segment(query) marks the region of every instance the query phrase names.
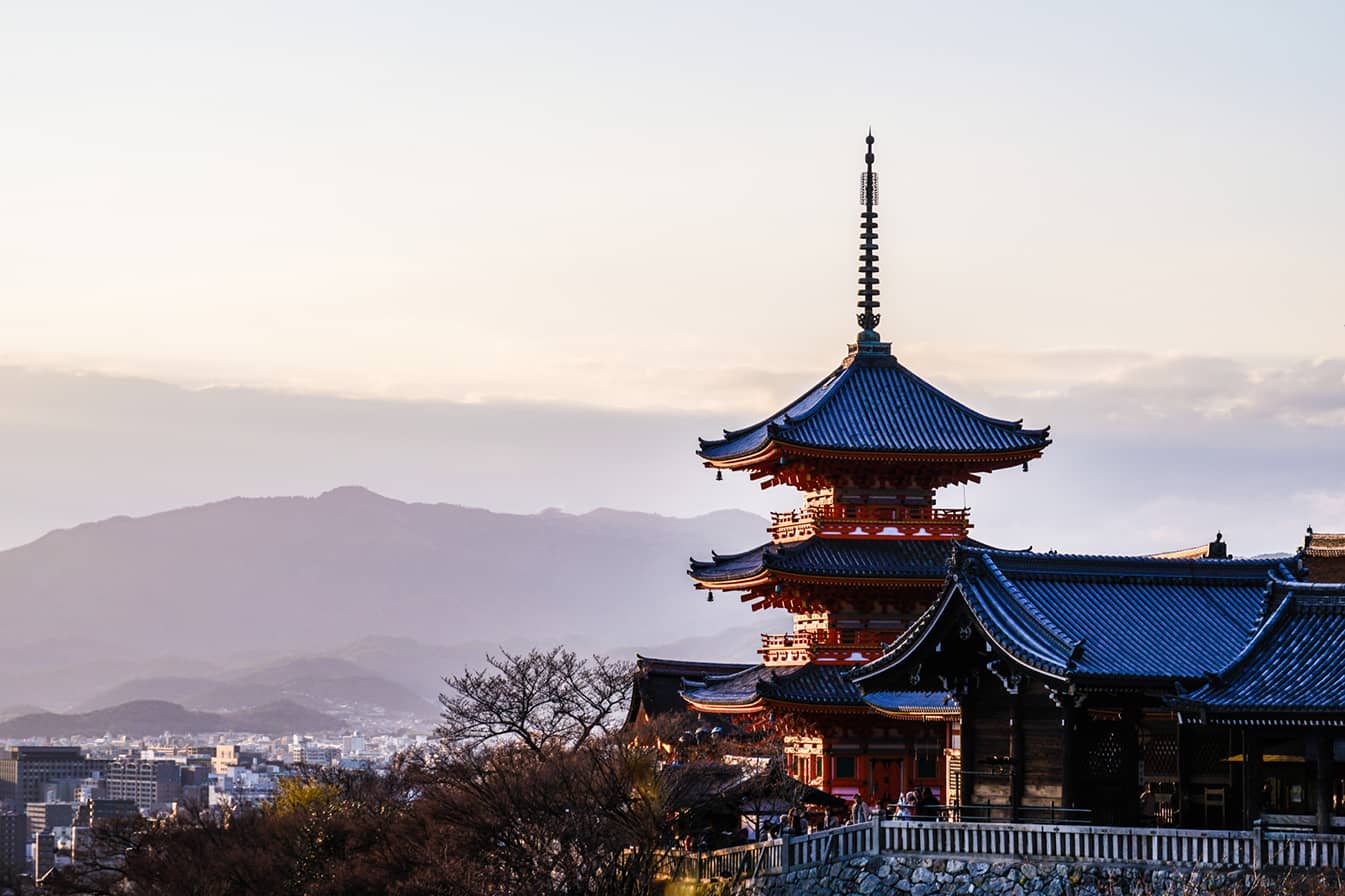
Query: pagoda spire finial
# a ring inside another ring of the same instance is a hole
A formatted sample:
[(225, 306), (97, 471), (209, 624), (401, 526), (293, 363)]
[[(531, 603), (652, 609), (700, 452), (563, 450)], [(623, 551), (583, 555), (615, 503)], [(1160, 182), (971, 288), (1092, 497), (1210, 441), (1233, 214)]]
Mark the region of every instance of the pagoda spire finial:
[(861, 214), (861, 244), (859, 290), (860, 301), (856, 305), (862, 310), (857, 316), (857, 321), (862, 331), (857, 339), (861, 343), (876, 343), (881, 340), (876, 331), (881, 317), (876, 310), (879, 306), (877, 238), (878, 179), (874, 167), (875, 156), (873, 150), (874, 138), (871, 127), (866, 138), (865, 171), (861, 177), (861, 200), (864, 210)]

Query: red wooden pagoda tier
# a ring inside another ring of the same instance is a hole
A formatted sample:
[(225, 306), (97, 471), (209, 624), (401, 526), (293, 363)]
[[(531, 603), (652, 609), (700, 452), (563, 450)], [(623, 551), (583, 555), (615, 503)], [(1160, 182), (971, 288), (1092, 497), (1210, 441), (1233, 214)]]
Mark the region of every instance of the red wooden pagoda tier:
[(783, 608), (795, 612), (810, 612), (837, 607), (870, 615), (891, 612), (909, 620), (912, 595), (909, 590), (937, 593), (945, 577), (953, 541), (916, 538), (831, 538), (816, 536), (802, 541), (770, 542), (741, 553), (728, 555), (713, 554), (710, 561), (691, 560), (689, 574), (700, 590), (743, 591), (742, 601), (754, 603), (754, 608)]
[(814, 537), (803, 541), (768, 543), (738, 555), (717, 555), (709, 562), (692, 561), (690, 573), (699, 590), (741, 592), (740, 599), (756, 609), (784, 609), (795, 614), (794, 630), (787, 634), (763, 635), (762, 657), (769, 666), (817, 662), (838, 665), (856, 665), (877, 658), (884, 644), (893, 640), (940, 594), (952, 550), (952, 540)]

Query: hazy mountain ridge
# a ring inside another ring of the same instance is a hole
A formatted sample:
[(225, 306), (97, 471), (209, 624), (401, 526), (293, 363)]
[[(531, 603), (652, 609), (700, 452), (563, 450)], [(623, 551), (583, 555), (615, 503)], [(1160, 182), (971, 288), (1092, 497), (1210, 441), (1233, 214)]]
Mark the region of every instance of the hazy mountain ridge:
[[(708, 605), (690, 586), (684, 573), (687, 555), (747, 548), (765, 539), (764, 520), (741, 511), (722, 511), (689, 520), (603, 508), (578, 516), (553, 510), (531, 515), (507, 514), (449, 504), (408, 504), (348, 486), (311, 498), (238, 498), (135, 518), (120, 516), (53, 532), (27, 545), (0, 552), (0, 590), (11, 632), (32, 632), (47, 640), (0, 649), (0, 703), (91, 709), (148, 696), (203, 710), (234, 708), (281, 696), (316, 709), (335, 709), (347, 702), (393, 704), (410, 713), (432, 707), (443, 677), (480, 664), (487, 652), (564, 643), (582, 652), (625, 652), (616, 646), (717, 636), (727, 626), (748, 621), (735, 607)], [(293, 664), (279, 674), (250, 679), (267, 663), (309, 663), (317, 659), (346, 661), (343, 673), (329, 664), (316, 676)], [(58, 635), (78, 631), (79, 642)]]
[(268, 664), (259, 668), (242, 670), (223, 676), (202, 677), (176, 676), (134, 678), (84, 699), (73, 711), (87, 712), (133, 700), (150, 699), (171, 701), (193, 709), (215, 712), (232, 711), (281, 698), (317, 711), (332, 712), (379, 708), (394, 713), (428, 717), (434, 714), (434, 707), (399, 683), (372, 673), (352, 662), (333, 657), (302, 657)]
[(160, 735), (167, 731), (176, 734), (201, 734), (227, 731), (268, 735), (282, 735), (297, 732), (336, 732), (346, 728), (345, 722), (339, 718), (312, 710), (290, 701), (282, 701), (229, 713), (212, 713), (189, 710), (176, 703), (157, 700), (136, 700), (92, 712), (67, 714), (41, 713), (19, 716), (0, 723), (0, 738), (23, 738), (95, 737), (107, 734), (137, 737)]
[(48, 711), (39, 706), (24, 704), (9, 706), (0, 709), (0, 722), (26, 715), (44, 714)]
[(607, 511), (576, 516), (554, 513), (520, 516), (449, 505), (408, 504), (347, 487), (314, 498), (236, 499), (134, 519), (119, 518), (56, 532), (23, 547), (0, 552), (0, 585), (18, 629), (94, 631), (139, 653), (162, 651), (164, 644), (190, 644), (206, 655), (234, 645), (302, 653), (373, 634), (411, 635), (430, 643), (517, 639), (576, 632), (613, 644), (645, 639), (651, 631), (694, 631), (698, 606), (684, 575), (686, 557), (693, 552), (746, 547), (765, 538), (759, 518), (732, 511), (689, 520)]

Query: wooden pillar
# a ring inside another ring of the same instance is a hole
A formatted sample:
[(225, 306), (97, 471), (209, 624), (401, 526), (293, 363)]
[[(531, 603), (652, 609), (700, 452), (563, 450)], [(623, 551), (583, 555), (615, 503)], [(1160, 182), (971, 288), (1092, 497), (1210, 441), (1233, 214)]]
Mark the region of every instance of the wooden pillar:
[(1332, 816), (1332, 784), (1334, 760), (1333, 740), (1329, 733), (1318, 733), (1314, 737), (1317, 755), (1316, 778), (1316, 823), (1318, 833), (1330, 833)]
[(1116, 821), (1120, 825), (1132, 825), (1136, 823), (1140, 787), (1138, 781), (1138, 772), (1140, 761), (1138, 742), (1138, 730), (1139, 714), (1137, 706), (1133, 703), (1128, 703), (1122, 708), (1120, 729), (1121, 739), (1121, 802)]
[(1077, 725), (1078, 712), (1070, 695), (1064, 693), (1062, 708), (1061, 789), (1061, 808), (1068, 810), (1078, 808), (1076, 802), (1078, 798), (1077, 787), (1076, 757)]
[(978, 803), (975, 792), (975, 739), (976, 735), (975, 712), (975, 699), (969, 689), (961, 698), (961, 738), (960, 742), (961, 784), (961, 801), (963, 805), (974, 805)]
[(1021, 685), (1012, 696), (1010, 703), (1010, 756), (1011, 760), (1010, 771), (1010, 817), (1013, 822), (1020, 821), (1025, 781), (1024, 732)]
[(1188, 725), (1182, 723), (1180, 716), (1177, 732), (1177, 780), (1175, 800), (1177, 813), (1176, 826), (1189, 828), (1195, 826), (1193, 815), (1189, 810), (1186, 790), (1189, 779), (1189, 759), (1188, 754), (1192, 745), (1191, 740), (1192, 728)]
[(1242, 746), (1244, 775), (1243, 780), (1244, 804), (1243, 825), (1245, 829), (1252, 829), (1253, 823), (1260, 819), (1264, 811), (1263, 800), (1264, 774), (1262, 759), (1263, 755), (1262, 735), (1257, 731), (1244, 729)]

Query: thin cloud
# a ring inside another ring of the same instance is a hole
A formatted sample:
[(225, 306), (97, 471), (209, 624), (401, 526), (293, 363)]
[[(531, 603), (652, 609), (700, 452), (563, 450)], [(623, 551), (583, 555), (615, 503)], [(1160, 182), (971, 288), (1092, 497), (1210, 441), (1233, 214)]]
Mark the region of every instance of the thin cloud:
[[(576, 512), (607, 506), (686, 516), (732, 506), (761, 513), (790, 506), (798, 496), (781, 488), (764, 492), (741, 476), (716, 482), (695, 457), (696, 438), (755, 421), (796, 397), (828, 368), (800, 366), (786, 370), (648, 370), (608, 386), (614, 391), (647, 388), (654, 399), (637, 408), (586, 406), (570, 401), (485, 398), (475, 402), (337, 397), (241, 387), (199, 389), (148, 380), (0, 367), (0, 438), (6, 443), (7, 469), (0, 482), (8, 513), (0, 525), (0, 544), (18, 544), (56, 527), (119, 514), (140, 514), (237, 495), (315, 494), (343, 484), (361, 484), (396, 498), (457, 503), (528, 513), (552, 505)], [(1029, 474), (998, 472), (966, 492), (977, 521), (976, 535), (997, 544), (1108, 552), (1156, 551), (1198, 543), (1222, 528), (1241, 553), (1293, 549), (1306, 525), (1345, 529), (1345, 384), (1345, 359), (1282, 361), (1111, 353), (1060, 352), (986, 356), (945, 354), (936, 365), (911, 353), (910, 366), (973, 408), (1035, 426), (1051, 425), (1054, 443)], [(689, 544), (687, 552), (747, 546)], [(682, 400), (695, 393), (703, 405)]]

